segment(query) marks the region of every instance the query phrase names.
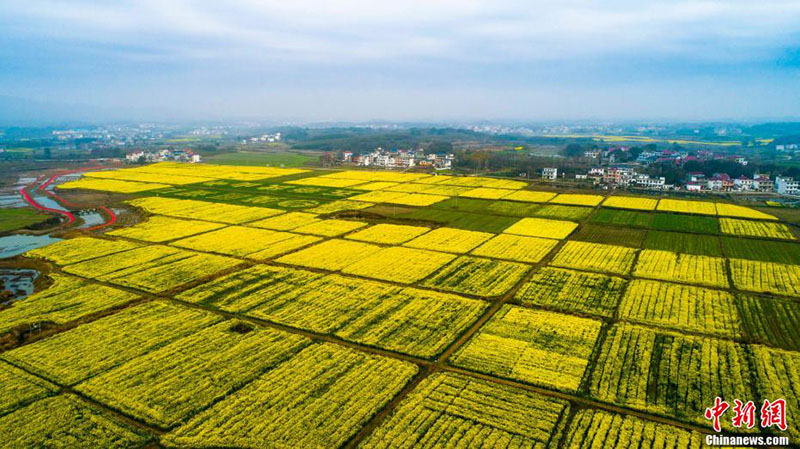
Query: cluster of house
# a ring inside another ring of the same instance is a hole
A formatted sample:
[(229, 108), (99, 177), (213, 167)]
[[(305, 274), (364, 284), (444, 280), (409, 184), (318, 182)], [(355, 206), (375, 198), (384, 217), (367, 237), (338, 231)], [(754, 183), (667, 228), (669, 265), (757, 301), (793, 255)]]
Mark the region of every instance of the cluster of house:
[[(636, 157), (635, 162), (644, 165), (659, 163), (673, 163), (676, 165), (681, 165), (691, 161), (726, 160), (731, 160), (739, 164), (744, 166), (748, 165), (748, 160), (744, 157), (737, 155), (732, 155), (717, 153), (708, 150), (686, 151), (679, 151), (668, 149), (650, 151), (642, 151)], [(594, 149), (584, 152), (584, 156), (597, 161), (602, 164), (612, 164), (622, 162), (616, 158), (618, 154), (626, 154), (632, 147), (620, 146), (609, 146), (611, 147), (600, 149)]]
[(280, 142), (282, 138), (281, 132), (277, 132), (273, 134), (264, 134), (260, 136), (252, 137), (248, 139), (244, 139), (240, 142), (243, 144), (268, 143)]
[(348, 151), (342, 153), (342, 163), (368, 167), (395, 168), (431, 167), (437, 170), (447, 170), (452, 169), (455, 159), (454, 154), (448, 153), (425, 154), (422, 149), (412, 150), (396, 150), (390, 151), (379, 148), (369, 153), (363, 154), (358, 154)]
[(715, 173), (710, 177), (706, 177), (702, 172), (692, 172), (687, 174), (686, 189), (692, 191), (731, 191), (754, 192), (774, 192), (785, 195), (796, 195), (800, 194), (800, 181), (790, 177), (777, 176), (774, 180), (765, 174), (755, 173), (752, 178), (743, 175), (737, 178), (731, 178), (727, 173)]
[[(684, 187), (687, 191), (713, 191), (720, 192), (727, 191), (750, 192), (774, 192), (785, 195), (800, 195), (800, 181), (790, 177), (777, 176), (773, 181), (768, 175), (756, 173), (750, 178), (744, 175), (738, 178), (731, 178), (727, 173), (716, 173), (710, 177), (706, 177), (702, 172), (689, 172)], [(650, 175), (637, 173), (633, 167), (613, 167), (605, 168), (599, 167), (590, 169), (587, 174), (575, 174), (575, 179), (582, 180), (593, 180), (595, 185), (600, 185), (613, 188), (620, 187), (632, 187), (656, 190), (674, 190), (679, 188), (672, 184), (667, 184), (664, 177), (651, 177)], [(543, 168), (542, 173), (542, 179), (554, 180), (558, 178), (558, 168)]]
[(151, 151), (147, 151), (139, 150), (126, 154), (126, 161), (130, 163), (141, 163), (145, 162), (149, 163), (154, 162), (172, 161), (196, 163), (201, 162), (201, 156), (188, 149), (161, 149), (163, 150)]

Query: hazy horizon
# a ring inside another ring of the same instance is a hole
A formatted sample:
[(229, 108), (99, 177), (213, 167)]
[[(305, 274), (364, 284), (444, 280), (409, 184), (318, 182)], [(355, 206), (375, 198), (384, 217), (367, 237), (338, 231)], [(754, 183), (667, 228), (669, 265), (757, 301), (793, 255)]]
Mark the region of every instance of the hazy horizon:
[(592, 120), (597, 121), (647, 120), (678, 121), (797, 119), (800, 94), (799, 72), (800, 3), (787, 1), (669, 2), (563, 2), (413, 1), (387, 4), (357, 1), (319, 2), (242, 1), (222, 4), (207, 1), (63, 2), (33, 0), (24, 2), (5, 2), (0, 14), (0, 97), (1, 117), (40, 118), (87, 120), (260, 120), (321, 122), (358, 121)]

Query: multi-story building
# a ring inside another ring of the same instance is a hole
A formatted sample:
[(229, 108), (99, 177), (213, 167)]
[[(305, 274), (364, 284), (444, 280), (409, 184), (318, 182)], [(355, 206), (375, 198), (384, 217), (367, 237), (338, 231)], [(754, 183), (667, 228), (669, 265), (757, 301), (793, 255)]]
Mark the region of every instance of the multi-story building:
[(556, 168), (546, 167), (542, 169), (542, 178), (544, 179), (553, 180), (557, 179), (558, 173), (558, 169)]
[(785, 195), (796, 195), (800, 194), (800, 180), (796, 180), (791, 177), (782, 177), (778, 176), (780, 177), (776, 177), (775, 184), (775, 189), (777, 193)]

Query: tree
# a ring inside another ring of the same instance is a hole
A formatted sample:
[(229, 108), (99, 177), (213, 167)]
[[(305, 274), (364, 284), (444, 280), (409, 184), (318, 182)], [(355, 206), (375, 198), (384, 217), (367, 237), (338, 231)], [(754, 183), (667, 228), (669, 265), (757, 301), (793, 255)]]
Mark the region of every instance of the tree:
[(562, 154), (567, 157), (582, 157), (584, 154), (584, 148), (579, 144), (575, 143), (571, 143), (562, 150)]

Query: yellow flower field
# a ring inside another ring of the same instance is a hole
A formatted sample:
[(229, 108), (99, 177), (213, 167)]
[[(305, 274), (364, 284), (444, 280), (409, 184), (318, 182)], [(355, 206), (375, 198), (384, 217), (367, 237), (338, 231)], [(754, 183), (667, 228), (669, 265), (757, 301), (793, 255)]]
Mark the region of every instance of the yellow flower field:
[(334, 178), (351, 179), (374, 182), (415, 182), (421, 179), (429, 178), (430, 176), (426, 174), (416, 173), (400, 173), (392, 171), (379, 170), (377, 171), (355, 170), (345, 170), (347, 171), (336, 172), (319, 176), (321, 178)]
[(0, 336), (17, 326), (36, 323), (47, 322), (63, 324), (90, 314), (122, 305), (137, 298), (136, 294), (101, 285), (77, 278), (60, 274), (52, 274), (53, 284), (49, 288), (29, 296), (23, 301), (14, 301), (7, 308), (0, 310)]
[(487, 187), (480, 187), (461, 193), (460, 196), (471, 198), (488, 199), (500, 199), (516, 191), (513, 190), (492, 188)]
[(335, 237), (355, 230), (367, 226), (367, 223), (354, 221), (330, 219), (328, 220), (321, 220), (295, 228), (294, 232), (305, 234), (309, 234), (328, 237)]
[(361, 180), (340, 178), (320, 177), (308, 177), (286, 182), (286, 184), (299, 185), (342, 188), (349, 187), (365, 183)]
[(576, 229), (579, 224), (568, 221), (526, 217), (518, 221), (506, 229), (502, 232), (509, 234), (514, 234), (532, 237), (539, 237), (557, 239), (564, 239)]
[(107, 171), (86, 172), (84, 176), (91, 178), (106, 179), (162, 184), (181, 185), (198, 183), (211, 180), (211, 178), (173, 174), (169, 176), (154, 173), (144, 172), (139, 169), (126, 169)]
[(479, 256), (511, 260), (519, 262), (536, 263), (542, 260), (557, 244), (556, 240), (507, 234), (502, 234), (494, 237), (472, 251), (471, 254)]
[(504, 305), (500, 311), (463, 347), (453, 356), (454, 365), (481, 372), (566, 391), (577, 391), (602, 326), (602, 321), (549, 312), (532, 310), (516, 306)]
[(602, 205), (606, 207), (650, 211), (655, 210), (658, 200), (653, 198), (635, 197), (611, 196), (606, 198)]
[[(399, 405), (397, 410), (374, 431), (361, 447), (376, 449), (422, 446), (429, 442), (435, 441), (438, 447), (448, 448), (457, 447), (468, 437), (473, 447), (510, 447), (543, 448), (552, 439), (559, 439), (560, 433), (558, 426), (561, 417), (568, 414), (569, 404), (565, 401), (484, 380), (447, 372), (436, 372), (428, 377)], [(441, 429), (458, 429), (457, 432), (442, 431)], [(425, 422), (424, 426), (418, 426), (418, 422)]]
[(504, 200), (509, 200), (525, 202), (543, 203), (549, 201), (557, 195), (555, 193), (538, 191), (518, 190), (504, 197)]
[(224, 224), (214, 223), (204, 221), (180, 219), (163, 216), (151, 216), (146, 221), (131, 227), (121, 228), (108, 232), (107, 235), (122, 237), (156, 243), (172, 240), (219, 229), (225, 226)]
[(349, 239), (373, 243), (395, 245), (401, 244), (430, 231), (430, 228), (418, 226), (399, 225), (391, 224), (381, 223), (350, 234), (345, 238)]
[(466, 253), (494, 236), (493, 234), (489, 233), (442, 227), (431, 231), (406, 243), (405, 246), (416, 248), (447, 252), (462, 253)]
[(119, 240), (109, 240), (86, 237), (79, 237), (72, 239), (68, 239), (46, 246), (32, 250), (27, 252), (26, 255), (32, 257), (41, 257), (51, 261), (59, 265), (66, 265), (108, 255), (143, 247), (141, 244)]
[(777, 220), (778, 218), (774, 216), (757, 210), (742, 206), (724, 203), (716, 203), (716, 208), (718, 216), (722, 216), (762, 220)]
[(791, 240), (796, 240), (796, 238), (786, 225), (779, 223), (745, 220), (729, 218), (719, 218), (721, 231), (726, 234), (730, 234), (739, 236), (767, 238)]
[(83, 178), (73, 181), (69, 181), (62, 184), (58, 185), (58, 189), (84, 189), (95, 190), (119, 193), (136, 193), (170, 187), (166, 184), (134, 182), (132, 181), (123, 181), (111, 179), (89, 178)]
[(706, 447), (703, 433), (682, 428), (658, 422), (641, 419), (631, 415), (624, 415), (597, 409), (583, 409), (576, 413), (570, 426), (566, 433), (564, 448), (569, 449), (612, 448), (624, 449), (633, 447), (652, 448), (658, 447), (669, 448), (701, 449)]
[(550, 200), (550, 203), (569, 205), (586, 206), (596, 206), (603, 200), (603, 196), (599, 195), (581, 194), (569, 194), (563, 193)]
[(0, 416), (12, 411), (26, 404), (45, 397), (58, 393), (59, 389), (57, 386), (39, 378), (0, 360), (0, 385), (3, 385), (3, 390), (0, 396)]
[(632, 267), (636, 250), (631, 248), (621, 246), (575, 241), (568, 241), (552, 260), (551, 265), (561, 267), (592, 271), (606, 272), (618, 274), (628, 274)]
[(619, 318), (633, 322), (730, 338), (741, 338), (741, 323), (734, 296), (727, 292), (671, 283), (643, 280), (634, 280), (629, 285), (619, 307)]
[(668, 251), (656, 250), (642, 250), (633, 276), (672, 281), (727, 288), (729, 286), (725, 266), (725, 259), (716, 257), (676, 253)]
[(796, 265), (740, 259), (730, 259), (731, 274), (735, 286), (742, 290), (800, 297), (800, 266)]
[(167, 446), (194, 447), (199, 445), (219, 447), (256, 447), (274, 439), (274, 435), (281, 435), (281, 443), (287, 447), (305, 448), (340, 447), (348, 440), (404, 386), (418, 370), (415, 364), (367, 354), (332, 344), (314, 344), (275, 369), (269, 371), (208, 409), (196, 415), (185, 424), (166, 435), (163, 440)]
[(627, 285), (626, 281), (622, 278), (593, 273), (547, 267), (542, 267), (515, 293), (515, 300), (526, 306), (538, 306), (565, 312), (575, 312), (611, 318), (615, 314), (621, 297)]
[(242, 206), (193, 200), (189, 200), (155, 197), (147, 197), (128, 201), (128, 203), (154, 214), (232, 224), (240, 224), (282, 214), (282, 210), (258, 207)]
[(248, 223), (247, 225), (254, 227), (282, 231), (288, 231), (293, 229), (320, 221), (316, 214), (301, 212), (291, 212), (264, 219)]
[(280, 263), (322, 269), (330, 271), (338, 271), (363, 259), (383, 249), (375, 245), (347, 240), (333, 239), (293, 253), (283, 256), (275, 261)]
[(461, 256), (426, 280), (423, 285), (444, 290), (484, 297), (492, 297), (499, 296), (507, 292), (521, 280), (530, 269), (530, 265), (512, 262), (500, 261), (475, 257)]
[(351, 187), (352, 189), (359, 190), (364, 190), (368, 191), (381, 190), (400, 185), (399, 183), (395, 182), (378, 181), (374, 181), (356, 185)]
[(714, 203), (709, 202), (669, 199), (661, 199), (658, 204), (657, 209), (658, 211), (667, 212), (675, 212), (708, 215), (716, 215), (716, 207)]
[(358, 210), (368, 208), (375, 205), (372, 203), (359, 201), (339, 200), (340, 201), (335, 201), (306, 210), (306, 212), (317, 214), (330, 214), (343, 211), (352, 210)]
[(6, 352), (2, 357), (33, 372), (67, 385), (72, 385), (140, 356), (158, 347), (218, 322), (220, 318), (208, 312), (162, 302), (150, 302), (126, 309), (110, 316), (75, 328), (47, 339)]
[(263, 261), (313, 243), (320, 241), (319, 237), (276, 231), (237, 226), (231, 226), (219, 230), (179, 240), (170, 244), (179, 247), (204, 252), (211, 252)]
[(455, 255), (425, 250), (401, 247), (385, 248), (343, 268), (342, 272), (344, 273), (407, 284), (413, 283), (426, 277), (455, 258)]

